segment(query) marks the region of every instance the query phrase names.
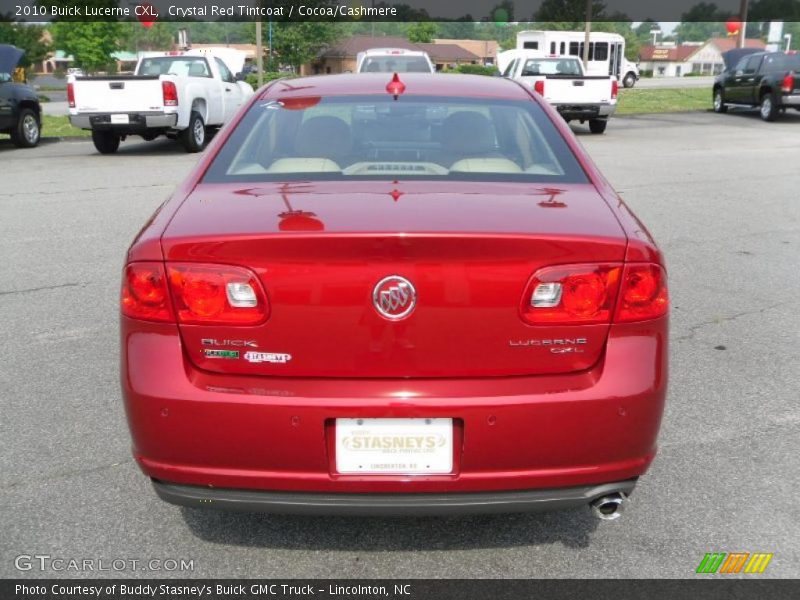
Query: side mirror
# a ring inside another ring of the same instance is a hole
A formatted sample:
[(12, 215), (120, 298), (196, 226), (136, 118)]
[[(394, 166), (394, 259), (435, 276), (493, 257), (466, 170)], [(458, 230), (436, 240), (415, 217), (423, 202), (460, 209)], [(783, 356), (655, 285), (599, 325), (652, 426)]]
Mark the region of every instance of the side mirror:
[(243, 72), (238, 72), (235, 76), (235, 80), (238, 81), (243, 81), (245, 80), (245, 76)]
[(740, 77), (745, 73), (741, 70), (738, 70), (734, 72), (736, 77)]

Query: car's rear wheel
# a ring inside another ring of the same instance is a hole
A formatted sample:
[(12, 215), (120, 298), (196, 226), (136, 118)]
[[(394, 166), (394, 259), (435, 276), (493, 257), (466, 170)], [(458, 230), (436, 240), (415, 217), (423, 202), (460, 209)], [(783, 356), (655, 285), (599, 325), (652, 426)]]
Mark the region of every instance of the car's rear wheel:
[(40, 138), (40, 123), (34, 111), (26, 108), (21, 110), (17, 124), (10, 133), (12, 141), (17, 147), (24, 148), (28, 148), (36, 146), (39, 142)]
[(116, 152), (120, 144), (120, 136), (111, 131), (100, 131), (94, 130), (92, 133), (92, 138), (95, 148), (102, 154), (112, 154)]
[(714, 112), (719, 113), (723, 113), (727, 112), (727, 106), (724, 101), (723, 92), (721, 88), (717, 88), (714, 92), (713, 102), (713, 106)]
[(775, 120), (779, 111), (777, 106), (771, 93), (766, 93), (762, 96), (759, 111), (762, 120), (770, 122)]
[(607, 124), (607, 119), (591, 119), (589, 122), (589, 128), (592, 134), (602, 134), (606, 130)]
[(187, 152), (194, 153), (202, 151), (205, 146), (207, 134), (205, 125), (202, 117), (198, 112), (192, 111), (188, 128), (182, 131), (180, 135), (180, 140)]
[(630, 88), (634, 87), (636, 80), (634, 73), (630, 72), (624, 76), (622, 82), (624, 88)]

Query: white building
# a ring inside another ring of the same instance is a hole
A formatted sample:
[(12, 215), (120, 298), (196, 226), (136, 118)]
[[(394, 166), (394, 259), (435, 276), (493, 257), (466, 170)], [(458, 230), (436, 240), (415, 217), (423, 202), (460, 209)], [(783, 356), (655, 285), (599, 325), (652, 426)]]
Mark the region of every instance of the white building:
[[(640, 71), (652, 71), (653, 77), (680, 77), (692, 73), (707, 75), (715, 75), (721, 73), (724, 68), (723, 53), (736, 47), (736, 38), (713, 38), (704, 43), (699, 42), (677, 45), (673, 43), (663, 44), (656, 46), (648, 45), (641, 48), (639, 65)], [(746, 47), (750, 48), (765, 49), (765, 44), (759, 39), (746, 39)]]

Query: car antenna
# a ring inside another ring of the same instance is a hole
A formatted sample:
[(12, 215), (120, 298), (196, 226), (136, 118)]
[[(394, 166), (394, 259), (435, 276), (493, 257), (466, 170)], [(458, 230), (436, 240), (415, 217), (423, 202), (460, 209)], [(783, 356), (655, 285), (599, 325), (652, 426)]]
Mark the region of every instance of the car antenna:
[(394, 100), (397, 100), (399, 96), (404, 93), (406, 87), (404, 83), (400, 80), (398, 73), (395, 72), (390, 82), (386, 85), (386, 92), (394, 96)]

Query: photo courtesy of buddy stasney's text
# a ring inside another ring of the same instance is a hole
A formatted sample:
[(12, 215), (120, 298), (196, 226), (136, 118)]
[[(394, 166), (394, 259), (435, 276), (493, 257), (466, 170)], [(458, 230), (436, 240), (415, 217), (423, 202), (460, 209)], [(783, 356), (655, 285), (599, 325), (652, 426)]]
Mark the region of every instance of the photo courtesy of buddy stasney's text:
[(385, 597), (394, 598), (413, 596), (413, 585), (405, 583), (394, 583), (379, 585), (366, 584), (311, 583), (194, 583), (186, 584), (112, 583), (106, 584), (64, 583), (45, 584), (15, 584), (14, 591), (17, 598), (28, 597), (62, 597), (75, 598), (79, 597), (98, 598), (108, 597), (125, 598), (151, 598), (174, 597), (207, 598), (223, 598), (258, 596), (277, 597), (312, 597), (316, 595), (346, 597)]

